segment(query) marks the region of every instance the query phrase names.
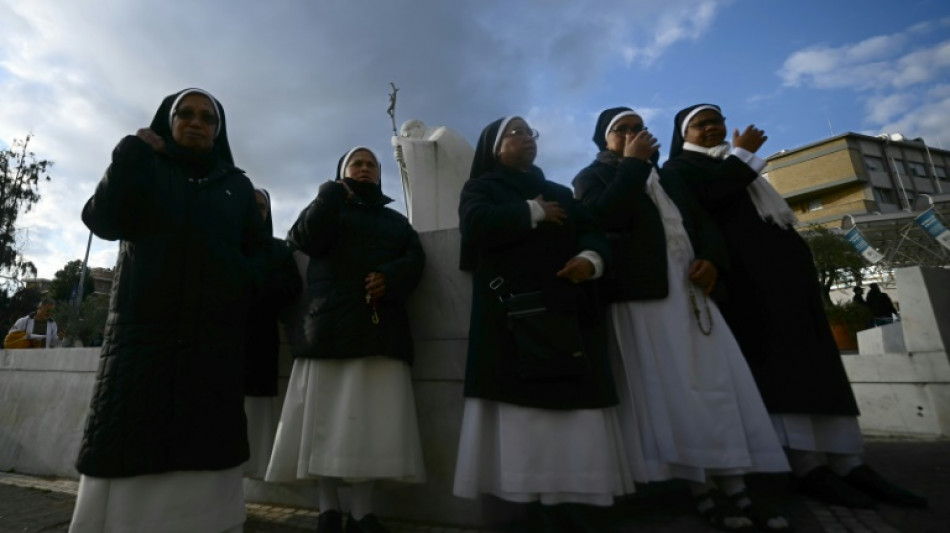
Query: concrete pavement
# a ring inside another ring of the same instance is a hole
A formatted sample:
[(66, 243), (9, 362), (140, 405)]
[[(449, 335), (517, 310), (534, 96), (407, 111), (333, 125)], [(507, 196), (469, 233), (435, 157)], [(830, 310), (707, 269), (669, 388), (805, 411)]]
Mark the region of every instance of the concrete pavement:
[[(881, 505), (875, 510), (855, 510), (829, 506), (787, 491), (785, 477), (773, 475), (753, 476), (748, 480), (753, 496), (783, 509), (789, 516), (797, 533), (950, 533), (950, 440), (925, 441), (915, 440), (869, 439), (865, 455), (866, 461), (891, 480), (929, 498), (929, 509), (917, 510)], [(67, 532), (78, 483), (74, 480), (41, 478), (13, 473), (0, 473), (0, 533)], [(622, 500), (614, 508), (600, 510), (598, 518), (618, 533), (678, 533), (712, 531), (694, 512), (688, 490), (680, 482), (668, 482), (641, 487), (638, 493)], [(316, 530), (317, 511), (248, 504), (248, 520), (243, 531), (247, 533), (294, 533)], [(393, 533), (481, 533), (473, 529), (461, 529), (445, 525), (400, 522), (383, 519)], [(496, 533), (521, 533), (522, 524), (511, 523), (480, 531)]]

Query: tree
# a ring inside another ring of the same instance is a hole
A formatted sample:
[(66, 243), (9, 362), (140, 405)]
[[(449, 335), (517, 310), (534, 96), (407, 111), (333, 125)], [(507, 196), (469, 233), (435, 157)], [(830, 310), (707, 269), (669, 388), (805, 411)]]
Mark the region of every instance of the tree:
[[(69, 262), (60, 270), (55, 273), (49, 287), (48, 295), (62, 305), (67, 305), (73, 303), (73, 292), (79, 283), (82, 271), (82, 261), (78, 259)], [(87, 267), (82, 294), (78, 301), (81, 302), (88, 296), (94, 292), (94, 283)]]
[(23, 288), (15, 293), (9, 299), (6, 305), (0, 313), (0, 327), (4, 333), (10, 329), (16, 320), (36, 310), (43, 295), (35, 288)]
[(0, 151), (0, 271), (9, 271), (14, 281), (22, 276), (36, 276), (36, 269), (32, 262), (26, 260), (22, 255), (16, 239), (17, 233), (16, 221), (21, 212), (29, 212), (32, 207), (40, 198), (38, 187), (40, 179), (51, 180), (46, 171), (53, 163), (47, 160), (38, 160), (33, 152), (27, 149), (33, 135), (28, 135), (22, 140), (15, 139), (10, 147)]
[(832, 287), (840, 283), (851, 281), (855, 284), (860, 284), (862, 277), (862, 270), (866, 265), (865, 260), (848, 241), (845, 237), (822, 226), (812, 225), (803, 236), (811, 249), (818, 272), (819, 282), (823, 289), (822, 294), (826, 306), (832, 305), (830, 294)]
[(58, 304), (54, 313), (57, 324), (65, 339), (72, 341), (79, 339), (84, 346), (96, 346), (101, 343), (108, 314), (109, 296), (101, 294), (91, 294), (80, 305)]

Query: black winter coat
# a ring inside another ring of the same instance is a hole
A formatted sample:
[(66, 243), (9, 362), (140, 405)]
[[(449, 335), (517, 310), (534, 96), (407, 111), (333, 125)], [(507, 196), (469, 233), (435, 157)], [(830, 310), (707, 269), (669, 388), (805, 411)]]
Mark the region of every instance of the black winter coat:
[(693, 151), (685, 151), (680, 155), (667, 161), (662, 170), (685, 181), (712, 216), (724, 235), (730, 257), (731, 270), (721, 277), (729, 297), (720, 307), (748, 362), (769, 412), (829, 415), (858, 415), (857, 405), (824, 311), (814, 260), (807, 244), (794, 228), (784, 228), (760, 218), (746, 188), (759, 175), (734, 155), (721, 160)]
[[(519, 171), (502, 169), (466, 182), (462, 191), (459, 213), (462, 242), (462, 269), (473, 270), (472, 305), (464, 395), (519, 405), (552, 409), (574, 409), (607, 407), (618, 403), (606, 356), (606, 340), (602, 306), (595, 300), (593, 283), (575, 285), (554, 276), (568, 260), (584, 250), (596, 251), (607, 263), (610, 257), (606, 236), (596, 225), (592, 217), (566, 187), (542, 180), (540, 191), (546, 201), (558, 201), (569, 216), (563, 226), (542, 222), (532, 230), (528, 198), (522, 190), (510, 185), (523, 177)], [(591, 363), (591, 371), (583, 377), (543, 382), (528, 382), (517, 378), (513, 340), (507, 329), (504, 308), (488, 284), (499, 275), (505, 278), (506, 292), (519, 293), (542, 290), (549, 308), (579, 313), (584, 319), (583, 343)]]
[[(414, 353), (406, 300), (421, 278), (426, 259), (417, 234), (403, 215), (384, 206), (393, 200), (384, 196), (376, 203), (364, 203), (357, 197), (347, 201), (345, 189), (333, 181), (322, 186), (316, 199), (302, 211), (289, 233), (288, 240), (309, 256), (306, 291), (310, 302), (304, 318), (304, 345), (293, 347), (294, 356), (321, 359), (340, 359), (382, 355), (412, 363)], [(365, 279), (371, 271), (385, 274), (386, 294), (375, 302), (378, 324), (373, 321), (374, 306), (366, 301)]]
[(112, 163), (82, 213), (83, 222), (100, 238), (121, 241), (95, 389), (77, 463), (79, 473), (97, 477), (121, 477), (181, 470), (217, 470), (238, 466), (249, 457), (243, 402), (244, 327), (253, 290), (252, 257), (262, 248), (263, 228), (250, 182), (241, 170), (222, 162), (200, 180), (189, 179), (183, 167), (132, 135), (123, 139), (113, 151)]
[(279, 354), (280, 340), (278, 322), (278, 316), (284, 308), (290, 305), (299, 294), (302, 284), (293, 255), (293, 251), (290, 245), (282, 239), (272, 238), (262, 277), (262, 285), (253, 303), (247, 328), (247, 357), (245, 371), (245, 396), (276, 396), (278, 392)]
[[(598, 159), (581, 171), (573, 180), (576, 198), (580, 199), (606, 231), (610, 239), (613, 258), (612, 267), (602, 279), (604, 297), (611, 302), (638, 300), (661, 299), (668, 295), (666, 239), (660, 212), (646, 191), (646, 184), (652, 167), (650, 163), (633, 158), (620, 158), (616, 166)], [(720, 275), (728, 268), (728, 257), (722, 235), (710, 217), (698, 204), (690, 191), (675, 176), (663, 175), (660, 180), (663, 188), (678, 208), (694, 251), (694, 259), (704, 259), (714, 263)], [(722, 284), (717, 283), (711, 296), (720, 301), (723, 293)]]

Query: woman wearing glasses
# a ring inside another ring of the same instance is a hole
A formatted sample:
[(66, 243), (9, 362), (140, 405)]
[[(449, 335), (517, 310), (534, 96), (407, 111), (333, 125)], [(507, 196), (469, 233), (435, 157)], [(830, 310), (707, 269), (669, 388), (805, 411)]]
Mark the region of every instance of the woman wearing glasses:
[[(732, 268), (722, 278), (729, 298), (721, 308), (746, 357), (779, 437), (786, 449), (797, 485), (806, 492), (831, 504), (871, 508), (874, 499), (901, 505), (926, 506), (926, 500), (891, 484), (861, 461), (862, 438), (857, 421), (857, 405), (825, 315), (812, 253), (795, 229), (796, 218), (785, 201), (760, 174), (766, 163), (755, 154), (767, 139), (763, 131), (752, 126), (734, 132), (732, 146), (726, 141), (727, 129), (719, 106), (701, 103), (682, 110), (676, 115), (670, 156), (662, 171), (686, 183), (723, 232)], [(777, 285), (782, 287), (783, 298), (768, 297)]]
[[(611, 506), (614, 496), (634, 491), (624, 459), (613, 408), (616, 399), (604, 348), (602, 313), (584, 287), (601, 275), (609, 252), (605, 236), (567, 188), (546, 180), (541, 170), (533, 164), (537, 151), (537, 134), (521, 117), (509, 117), (489, 123), (479, 137), (469, 179), (462, 190), (459, 212), (461, 236), (460, 268), (473, 272), (472, 307), (465, 385), (465, 403), (454, 489), (456, 495), (472, 499), (485, 492), (513, 502), (530, 503), (529, 512), (545, 531), (557, 531), (571, 523), (583, 530), (592, 530), (584, 505)], [(551, 360), (532, 365), (533, 352), (520, 349), (505, 300), (511, 296), (539, 291), (547, 308), (580, 321), (576, 366)]]
[(81, 215), (84, 222), (100, 239), (121, 240), (108, 322), (89, 413), (77, 463), (82, 477), (70, 532), (133, 531), (149, 532), (240, 531), (245, 516), (241, 464), (248, 459), (248, 443), (243, 405), (245, 325), (253, 292), (250, 266), (264, 250), (265, 237), (251, 182), (234, 164), (228, 140), (225, 116), (220, 103), (204, 90), (190, 89), (165, 97), (149, 127), (123, 139), (112, 152), (112, 162)]
[(742, 477), (744, 473), (787, 471), (788, 466), (752, 377), (735, 340), (712, 301), (718, 274), (728, 266), (724, 243), (716, 227), (679, 180), (661, 178), (654, 166), (659, 145), (634, 110), (621, 106), (601, 112), (592, 137), (600, 152), (574, 179), (575, 193), (610, 235), (614, 262), (602, 282), (605, 298), (612, 302), (609, 308), (611, 362), (620, 397), (619, 416), (634, 481), (645, 483), (676, 478), (688, 480), (699, 510), (711, 524), (726, 530), (746, 529), (754, 523), (765, 530), (788, 530), (788, 522), (779, 512), (751, 502)]

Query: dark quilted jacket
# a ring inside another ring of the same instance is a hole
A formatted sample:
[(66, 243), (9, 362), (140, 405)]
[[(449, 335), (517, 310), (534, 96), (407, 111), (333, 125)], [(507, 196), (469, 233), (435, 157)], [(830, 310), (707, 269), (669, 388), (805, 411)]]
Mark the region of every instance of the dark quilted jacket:
[[(319, 196), (302, 212), (289, 232), (288, 240), (310, 257), (307, 273), (307, 296), (309, 301), (304, 322), (306, 342), (293, 346), (294, 357), (339, 359), (381, 355), (403, 360), (411, 364), (413, 360), (413, 344), (405, 301), (420, 280), (425, 261), (425, 255), (415, 231), (404, 216), (384, 206), (392, 200), (384, 196), (372, 205), (357, 200), (346, 200), (344, 187), (328, 183), (321, 187)], [(375, 302), (378, 324), (372, 321), (373, 308), (366, 302), (365, 277), (372, 272), (380, 272), (386, 276), (386, 294)]]
[(101, 239), (121, 240), (105, 336), (91, 406), (77, 463), (78, 472), (95, 477), (121, 477), (181, 470), (215, 470), (238, 466), (249, 458), (243, 404), (243, 331), (253, 290), (252, 257), (260, 251), (263, 229), (249, 180), (239, 169), (223, 162), (200, 180), (187, 179), (180, 165), (154, 151), (140, 139), (130, 136), (121, 141), (112, 154), (112, 163), (82, 213), (83, 222)]

